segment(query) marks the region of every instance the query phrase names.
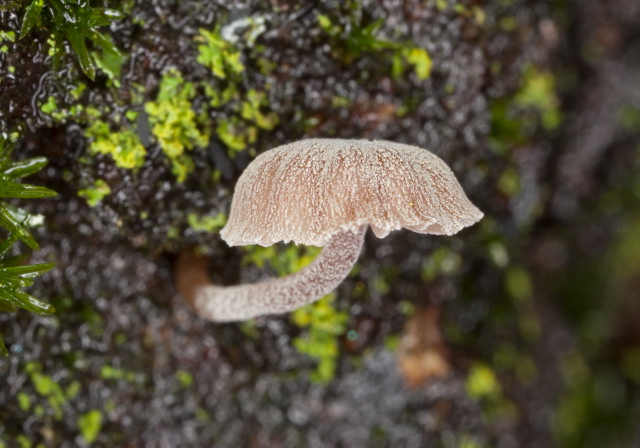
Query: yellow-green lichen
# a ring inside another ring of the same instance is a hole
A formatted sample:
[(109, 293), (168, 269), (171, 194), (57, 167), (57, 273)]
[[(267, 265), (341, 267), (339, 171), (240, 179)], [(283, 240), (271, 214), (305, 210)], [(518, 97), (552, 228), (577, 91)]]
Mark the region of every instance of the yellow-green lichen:
[(149, 120), (153, 126), (152, 131), (163, 151), (170, 159), (173, 172), (179, 182), (184, 182), (187, 176), (193, 169), (193, 161), (185, 154), (185, 150), (191, 150), (196, 147), (203, 147), (207, 145), (209, 139), (207, 135), (199, 130), (196, 121), (196, 114), (192, 108), (190, 100), (195, 96), (195, 86), (189, 82), (185, 82), (181, 74), (176, 70), (169, 70), (164, 75), (160, 84), (160, 90), (156, 101), (146, 103), (145, 110), (149, 115)]
[(102, 179), (97, 179), (92, 186), (78, 191), (78, 196), (82, 197), (86, 199), (89, 206), (94, 207), (100, 203), (104, 198), (112, 192), (108, 184)]

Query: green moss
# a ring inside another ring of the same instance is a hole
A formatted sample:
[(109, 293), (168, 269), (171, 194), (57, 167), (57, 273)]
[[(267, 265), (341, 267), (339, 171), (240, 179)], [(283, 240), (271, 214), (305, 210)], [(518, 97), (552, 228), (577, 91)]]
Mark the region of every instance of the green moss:
[(49, 96), (46, 103), (41, 106), (42, 113), (43, 112), (47, 114), (50, 114), (57, 109), (57, 104), (54, 96)]
[(433, 62), (429, 54), (426, 49), (418, 48), (409, 48), (403, 50), (402, 53), (408, 64), (412, 66), (418, 79), (422, 81), (430, 78)]
[(505, 287), (509, 295), (515, 300), (519, 302), (525, 302), (529, 301), (533, 293), (533, 287), (531, 277), (525, 268), (514, 266), (516, 267), (510, 267), (505, 273)]
[(63, 406), (67, 403), (67, 398), (61, 386), (49, 376), (40, 372), (42, 368), (40, 364), (35, 362), (31, 362), (25, 368), (25, 372), (29, 374), (32, 383), (37, 394), (45, 398), (51, 407), (55, 419), (60, 421), (63, 417)]
[[(335, 298), (335, 294), (330, 294), (316, 302), (294, 311), (291, 315), (291, 322), (305, 330), (300, 337), (294, 339), (293, 343), (297, 350), (316, 359), (319, 363), (311, 376), (312, 381), (324, 384), (333, 378), (339, 353), (339, 339), (345, 332), (348, 319), (348, 313), (336, 310), (332, 303)], [(284, 247), (277, 245), (265, 247), (259, 246), (245, 246), (245, 255), (242, 261), (243, 265), (252, 264), (261, 268), (269, 265), (281, 276), (288, 275), (303, 268), (312, 262), (323, 248), (290, 244)]]
[(91, 53), (98, 68), (100, 68), (108, 77), (115, 87), (121, 87), (120, 79), (121, 71), (122, 66), (126, 60), (125, 56), (119, 53), (113, 53), (106, 51), (100, 53), (96, 52)]
[(204, 85), (205, 94), (210, 100), (209, 104), (213, 107), (216, 108), (223, 106), (232, 101), (240, 98), (237, 88), (235, 84), (231, 84), (225, 88), (221, 90), (215, 88), (208, 84)]
[(513, 196), (517, 194), (520, 190), (520, 176), (517, 170), (513, 168), (509, 167), (504, 170), (498, 180), (498, 189), (503, 193), (508, 196)]
[(501, 389), (493, 371), (486, 365), (482, 364), (475, 364), (472, 367), (468, 375), (465, 386), (468, 395), (477, 400), (499, 396), (501, 393)]
[(187, 217), (189, 227), (198, 232), (216, 233), (226, 224), (227, 220), (227, 216), (223, 213), (219, 213), (214, 216), (206, 216), (200, 217), (194, 213), (190, 213)]
[(31, 441), (27, 436), (23, 435), (16, 436), (16, 440), (20, 446), (20, 448), (32, 448), (33, 446)]
[(251, 89), (247, 93), (246, 100), (242, 105), (242, 109), (241, 114), (244, 119), (254, 122), (258, 127), (267, 130), (271, 130), (278, 124), (279, 120), (278, 116), (273, 112), (266, 113), (261, 112), (260, 108), (268, 104), (266, 93)]
[(78, 196), (82, 197), (86, 199), (89, 206), (94, 207), (100, 203), (102, 199), (111, 193), (111, 190), (108, 184), (102, 179), (97, 179), (91, 187), (84, 189), (78, 191)]
[(250, 144), (256, 141), (258, 132), (256, 127), (248, 124), (237, 117), (233, 116), (232, 117), (219, 119), (216, 129), (216, 134), (220, 139), (231, 151), (231, 155), (236, 152), (244, 150)]
[(622, 356), (621, 363), (621, 369), (625, 376), (640, 386), (640, 346), (625, 351)]
[(458, 271), (462, 263), (460, 255), (447, 247), (442, 247), (434, 251), (432, 255), (423, 262), (421, 276), (424, 281), (432, 281), (439, 275), (453, 275)]
[(94, 443), (100, 433), (102, 426), (102, 413), (98, 410), (92, 410), (79, 416), (77, 422), (78, 427), (83, 438), (88, 444)]
[(515, 97), (516, 104), (526, 107), (532, 107), (538, 110), (541, 116), (543, 126), (548, 130), (554, 130), (559, 126), (562, 120), (559, 101), (556, 92), (555, 79), (552, 73), (548, 72), (543, 72), (531, 65), (524, 70), (522, 87)]
[(192, 375), (188, 372), (186, 371), (180, 370), (175, 373), (175, 376), (178, 381), (181, 385), (182, 387), (186, 388), (190, 387), (193, 383), (193, 379)]
[(320, 252), (322, 248), (311, 246), (298, 246), (292, 243), (284, 247), (276, 245), (265, 247), (254, 245), (244, 246), (245, 254), (242, 260), (242, 265), (252, 264), (260, 268), (264, 267), (268, 264), (281, 276), (288, 275), (301, 269), (311, 263)]
[(334, 54), (348, 64), (367, 54), (378, 55), (385, 53), (392, 53), (387, 59), (392, 60), (391, 73), (396, 80), (401, 79), (406, 67), (411, 67), (419, 81), (427, 80), (430, 76), (433, 62), (427, 50), (416, 46), (409, 42), (395, 42), (376, 36), (384, 22), (381, 18), (367, 25), (361, 23), (362, 17), (360, 6), (356, 4), (355, 9), (348, 17), (349, 22), (348, 26), (337, 20), (332, 20), (329, 16), (321, 14), (317, 15), (319, 26), (332, 38), (332, 47)]
[(291, 316), (292, 322), (298, 326), (307, 330), (306, 334), (294, 339), (293, 343), (298, 351), (318, 360), (318, 364), (315, 370), (311, 375), (311, 380), (317, 383), (326, 383), (334, 377), (339, 351), (339, 337), (345, 333), (348, 319), (348, 313), (335, 310), (332, 303), (336, 295), (332, 293), (316, 302), (294, 311)]
[(234, 77), (242, 73), (245, 68), (241, 60), (241, 53), (237, 50), (233, 44), (223, 39), (220, 33), (220, 28), (217, 27), (211, 32), (204, 29), (200, 29), (200, 34), (196, 36), (195, 41), (203, 43), (197, 47), (199, 54), (196, 60), (208, 68), (210, 68), (215, 77), (222, 79), (229, 77)]
[(149, 115), (150, 122), (153, 126), (152, 131), (163, 151), (171, 161), (173, 172), (179, 182), (184, 182), (187, 176), (193, 169), (193, 162), (184, 152), (197, 147), (205, 147), (209, 140), (207, 135), (198, 129), (196, 121), (196, 114), (192, 108), (190, 100), (195, 96), (195, 86), (189, 82), (185, 82), (181, 74), (177, 70), (173, 69), (166, 72), (161, 80), (159, 93), (156, 101), (146, 103), (145, 110)]
[[(21, 40), (37, 25), (42, 26), (51, 31), (50, 40), (53, 50), (49, 55), (57, 55), (64, 46), (63, 38), (67, 41), (72, 49), (76, 52), (80, 66), (86, 75), (94, 80), (95, 75), (95, 65), (85, 43), (85, 38), (90, 39), (97, 47), (114, 54), (118, 54), (118, 50), (109, 38), (99, 32), (98, 28), (110, 25), (113, 21), (125, 17), (120, 12), (107, 8), (93, 7), (83, 2), (64, 0), (48, 0), (45, 8), (43, 0), (33, 0), (25, 10), (20, 35)], [(58, 59), (54, 58), (54, 67)]]
[(471, 366), (465, 385), (465, 388), (468, 395), (482, 404), (486, 418), (490, 420), (499, 419), (511, 419), (515, 418), (516, 408), (504, 395), (501, 386), (493, 370), (487, 365), (483, 363), (476, 363)]
[(626, 104), (621, 107), (619, 111), (619, 122), (623, 128), (629, 131), (635, 131), (640, 129), (640, 108), (632, 105)]
[(22, 411), (26, 412), (30, 409), (31, 405), (31, 400), (29, 395), (23, 392), (20, 392), (17, 394), (17, 398), (19, 406)]
[(100, 370), (100, 378), (104, 380), (124, 380), (130, 383), (135, 383), (138, 379), (136, 372), (126, 370), (118, 368), (108, 365), (103, 365)]
[(85, 136), (91, 140), (89, 147), (89, 152), (93, 154), (103, 154), (110, 155), (113, 159), (117, 167), (129, 169), (139, 168), (143, 165), (146, 154), (146, 150), (133, 130), (124, 128), (117, 132), (112, 132), (110, 126), (106, 122), (99, 120), (95, 120), (85, 132)]
[(15, 32), (11, 31), (6, 31), (0, 30), (0, 42), (5, 41), (5, 40), (9, 42), (15, 42), (16, 38), (16, 36)]

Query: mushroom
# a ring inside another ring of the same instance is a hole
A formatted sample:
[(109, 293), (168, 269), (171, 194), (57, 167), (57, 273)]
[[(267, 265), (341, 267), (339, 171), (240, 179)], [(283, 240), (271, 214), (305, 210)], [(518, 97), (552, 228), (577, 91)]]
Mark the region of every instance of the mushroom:
[(258, 156), (246, 169), (238, 180), (227, 225), (221, 230), (221, 236), (230, 246), (256, 244), (268, 246), (280, 241), (319, 246), (324, 249), (311, 264), (294, 274), (257, 283), (234, 286), (216, 286), (206, 276), (206, 265), (191, 253), (183, 252), (176, 263), (177, 284), (182, 295), (200, 316), (218, 322), (243, 320), (263, 315), (289, 312), (317, 300), (335, 289), (348, 274), (359, 256), (368, 225), (379, 239), (403, 227), (418, 233), (452, 235), (481, 219), (484, 214), (469, 201), (450, 168), (439, 158), (428, 151), (418, 147), (386, 141), (327, 139), (309, 139), (277, 147)]

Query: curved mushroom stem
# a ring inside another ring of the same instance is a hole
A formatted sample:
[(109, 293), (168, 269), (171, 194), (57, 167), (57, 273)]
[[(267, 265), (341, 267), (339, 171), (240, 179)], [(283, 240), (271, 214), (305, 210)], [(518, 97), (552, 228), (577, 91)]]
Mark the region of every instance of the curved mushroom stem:
[(355, 231), (344, 231), (336, 234), (330, 239), (316, 259), (309, 265), (298, 272), (285, 277), (272, 279), (259, 283), (225, 287), (213, 285), (206, 275), (206, 262), (202, 259), (197, 259), (192, 252), (183, 253), (179, 256), (176, 266), (177, 285), (183, 296), (200, 317), (219, 322), (244, 320), (263, 315), (283, 313), (291, 311), (313, 302), (334, 290), (350, 272), (360, 253), (367, 227), (366, 224)]

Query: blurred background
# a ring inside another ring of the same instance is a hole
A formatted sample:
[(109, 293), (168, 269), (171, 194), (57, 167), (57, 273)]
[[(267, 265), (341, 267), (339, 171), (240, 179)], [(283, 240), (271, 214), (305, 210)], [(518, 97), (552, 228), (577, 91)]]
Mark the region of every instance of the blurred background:
[[(640, 446), (640, 115), (640, 3), (635, 0), (591, 0), (169, 1), (14, 0), (0, 2), (0, 129), (2, 133), (0, 226), (0, 333), (7, 356), (0, 358), (0, 447), (432, 447), (461, 448), (526, 447), (607, 448)], [(213, 324), (195, 317), (176, 292), (172, 269), (177, 253), (194, 245), (211, 258), (210, 277), (218, 284), (249, 282), (298, 270), (313, 259), (320, 249), (293, 246), (229, 248), (220, 238), (236, 180), (252, 158), (271, 147), (309, 137), (385, 139), (424, 147), (450, 164), (471, 200), (486, 214), (482, 221), (452, 237), (419, 235), (403, 229), (381, 240), (369, 232), (358, 265), (333, 295), (288, 315), (266, 317), (239, 324)], [(39, 189), (16, 186), (22, 178)]]

